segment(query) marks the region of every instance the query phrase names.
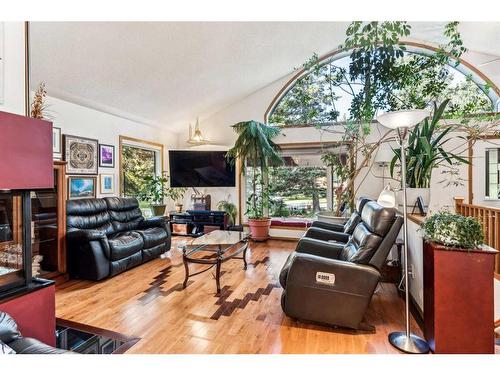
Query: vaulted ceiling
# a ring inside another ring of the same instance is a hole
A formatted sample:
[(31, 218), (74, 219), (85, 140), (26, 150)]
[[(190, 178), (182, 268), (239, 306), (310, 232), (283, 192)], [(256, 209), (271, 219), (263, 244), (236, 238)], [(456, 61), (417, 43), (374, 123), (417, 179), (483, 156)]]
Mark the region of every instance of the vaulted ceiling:
[[(46, 82), (49, 95), (159, 127), (166, 127), (173, 131), (185, 130), (186, 124), (197, 116), (206, 117), (234, 103), (291, 73), (314, 53), (322, 55), (335, 49), (345, 38), (346, 22), (111, 22), (32, 22), (30, 40), (32, 83)], [(500, 23), (462, 23), (460, 27), (464, 43), (469, 49), (465, 59), (477, 66), (500, 87)], [(433, 44), (440, 43), (444, 23), (412, 23), (412, 39)]]

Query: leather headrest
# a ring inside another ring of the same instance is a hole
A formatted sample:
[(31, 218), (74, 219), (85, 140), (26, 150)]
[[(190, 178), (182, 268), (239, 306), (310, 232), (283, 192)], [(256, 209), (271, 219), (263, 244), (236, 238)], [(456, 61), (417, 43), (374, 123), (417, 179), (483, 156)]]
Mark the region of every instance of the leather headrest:
[(107, 211), (106, 203), (103, 199), (97, 198), (87, 198), (83, 199), (73, 200), (68, 200), (66, 204), (66, 209), (67, 215), (80, 215), (78, 216), (90, 215), (102, 212)]
[(359, 223), (361, 220), (361, 216), (357, 213), (359, 212), (353, 212), (351, 215), (351, 216), (348, 221), (344, 224), (344, 233), (348, 234), (352, 234), (355, 228)]
[(122, 198), (118, 197), (107, 197), (105, 198), (104, 198), (107, 205), (108, 209), (115, 211), (125, 211), (132, 210), (138, 208), (139, 208), (139, 204), (136, 198), (134, 197), (126, 197)]
[(372, 232), (380, 236), (385, 236), (389, 230), (395, 219), (396, 215), (396, 209), (384, 207), (380, 205), (374, 201), (368, 201), (364, 206), (361, 216), (362, 220), (367, 228)]
[(356, 203), (356, 210), (361, 216), (361, 214), (366, 203), (367, 203), (372, 200), (371, 199), (366, 197), (359, 197)]
[(20, 338), (21, 334), (18, 329), (17, 324), (13, 318), (8, 314), (4, 312), (0, 311), (0, 340), (7, 344), (12, 341)]

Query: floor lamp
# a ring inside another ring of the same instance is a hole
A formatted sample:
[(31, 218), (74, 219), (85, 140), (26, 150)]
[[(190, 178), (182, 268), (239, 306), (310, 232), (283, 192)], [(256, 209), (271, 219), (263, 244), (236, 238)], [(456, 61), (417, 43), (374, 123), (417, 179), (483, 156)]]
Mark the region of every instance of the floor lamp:
[(404, 352), (418, 354), (423, 354), (429, 352), (429, 346), (427, 342), (418, 336), (411, 333), (410, 328), (409, 297), (408, 259), (407, 236), (407, 207), (406, 184), (406, 150), (408, 143), (407, 137), (408, 129), (416, 125), (429, 116), (429, 112), (422, 110), (403, 110), (399, 111), (385, 113), (377, 117), (377, 121), (385, 127), (396, 130), (398, 136), (397, 140), (400, 147), (401, 155), (401, 175), (403, 194), (403, 235), (404, 275), (406, 283), (405, 294), (405, 308), (406, 328), (405, 332), (391, 332), (388, 337), (390, 343), (395, 347)]

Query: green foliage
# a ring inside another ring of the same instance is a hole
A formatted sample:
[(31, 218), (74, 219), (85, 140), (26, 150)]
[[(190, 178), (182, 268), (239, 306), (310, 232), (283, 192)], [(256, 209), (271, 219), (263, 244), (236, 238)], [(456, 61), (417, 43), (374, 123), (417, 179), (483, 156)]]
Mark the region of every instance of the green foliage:
[(146, 177), (150, 176), (155, 174), (155, 155), (153, 151), (126, 145), (123, 145), (122, 152), (122, 160), (124, 179), (124, 196), (133, 196), (138, 197), (141, 192), (145, 189), (146, 181)]
[(269, 205), (269, 195), (267, 189), (263, 189), (264, 182), (262, 176), (267, 176), (269, 167), (281, 165), (283, 160), (280, 154), (281, 150), (279, 146), (273, 142), (273, 139), (281, 133), (280, 129), (255, 121), (240, 122), (232, 126), (238, 136), (234, 146), (227, 152), (226, 157), (233, 163), (238, 159), (241, 163), (243, 173), (246, 173), (248, 166), (252, 169), (251, 184), (252, 193), (248, 197), (247, 212), (248, 218), (262, 218)]
[[(318, 212), (320, 209), (320, 198), (326, 197), (326, 172), (325, 168), (321, 167), (297, 166), (289, 167), (274, 167), (269, 176), (269, 194), (273, 197), (293, 197), (299, 195), (307, 197), (311, 197), (313, 209), (313, 212)], [(279, 210), (285, 212), (281, 207), (276, 206), (279, 199), (275, 202), (273, 210)], [(283, 214), (278, 215), (279, 216), (288, 216)]]
[(466, 249), (474, 249), (483, 244), (484, 239), (481, 225), (474, 217), (466, 217), (458, 214), (454, 214), (447, 212), (439, 212), (426, 219), (422, 225), (422, 231), (426, 240), (435, 242), (450, 247)]
[(148, 202), (153, 205), (160, 205), (164, 204), (165, 199), (168, 180), (168, 175), (164, 172), (161, 176), (154, 175), (149, 175), (144, 178), (144, 185), (142, 189), (139, 194), (139, 199)]
[(187, 190), (186, 188), (172, 188), (168, 187), (169, 177), (165, 171), (159, 176), (154, 174), (144, 177), (143, 182), (143, 186), (137, 197), (141, 200), (148, 202), (153, 205), (163, 205), (166, 199), (171, 198), (175, 203), (181, 200)]
[(275, 200), (271, 200), (270, 209), (270, 213), (272, 217), (288, 217), (292, 214), (291, 213), (289, 209), (283, 199), (273, 199)]
[[(408, 145), (406, 149), (406, 182), (409, 188), (429, 188), (433, 169), (444, 164), (451, 166), (457, 163), (469, 163), (465, 159), (448, 151), (444, 151), (444, 145), (451, 139), (446, 137), (452, 129), (451, 127), (442, 127), (439, 123), (450, 100), (446, 100), (438, 107), (435, 103), (432, 119), (426, 118), (423, 122), (411, 130), (408, 139)], [(394, 176), (394, 169), (397, 161), (400, 161), (401, 153), (401, 149), (394, 149), (395, 155), (391, 162), (390, 167), (391, 176)]]
[(234, 225), (236, 222), (236, 218), (238, 211), (236, 205), (228, 200), (222, 200), (217, 203), (217, 209), (226, 212), (228, 216), (229, 220), (229, 225)]

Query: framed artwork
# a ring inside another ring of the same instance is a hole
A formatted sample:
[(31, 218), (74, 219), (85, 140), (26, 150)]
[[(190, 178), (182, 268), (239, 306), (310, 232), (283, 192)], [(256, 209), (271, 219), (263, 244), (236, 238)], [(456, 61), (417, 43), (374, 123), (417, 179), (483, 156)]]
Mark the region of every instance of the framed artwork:
[(115, 175), (113, 174), (100, 174), (100, 193), (103, 194), (114, 194), (115, 192), (115, 183), (114, 185)]
[(99, 144), (99, 167), (105, 167), (114, 168), (115, 166), (115, 147), (112, 145), (103, 144)]
[(73, 176), (68, 176), (68, 198), (71, 199), (96, 198), (96, 176), (89, 177)]
[(61, 146), (62, 141), (61, 128), (57, 127), (53, 127), (52, 130), (52, 136), (53, 152), (54, 158), (59, 157), (60, 160), (61, 156), (62, 151)]
[(98, 140), (86, 138), (64, 134), (63, 137), (64, 149), (63, 156), (67, 164), (66, 168), (67, 174), (82, 174), (97, 175), (98, 171)]

